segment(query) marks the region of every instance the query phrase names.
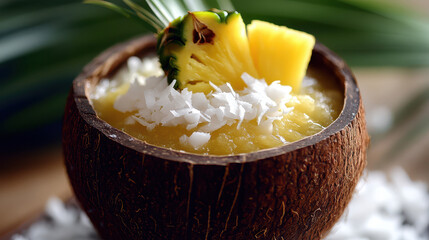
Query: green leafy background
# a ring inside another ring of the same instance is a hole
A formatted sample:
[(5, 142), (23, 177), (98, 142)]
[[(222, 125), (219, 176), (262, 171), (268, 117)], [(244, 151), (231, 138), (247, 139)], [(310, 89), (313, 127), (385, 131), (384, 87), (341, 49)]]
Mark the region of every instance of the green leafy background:
[[(114, 44), (149, 32), (147, 26), (136, 21), (128, 19), (117, 13), (107, 9), (73, 0), (41, 0), (37, 1), (23, 0), (1, 0), (0, 6), (0, 152), (20, 151), (24, 148), (33, 148), (60, 141), (61, 120), (67, 95), (74, 77), (78, 75), (83, 66), (103, 50)], [(315, 35), (317, 39), (335, 51), (354, 67), (377, 67), (384, 66), (407, 67), (429, 67), (429, 20), (404, 6), (392, 4), (388, 1), (361, 0), (237, 0), (232, 2), (248, 23), (252, 19), (260, 19), (306, 31)], [(410, 115), (410, 106), (418, 106), (428, 102), (429, 89), (425, 89), (420, 95), (413, 99), (395, 113), (394, 127)], [(414, 134), (428, 131), (429, 121), (423, 121), (411, 130), (408, 137)], [(205, 0), (208, 5), (218, 7), (216, 1)], [(147, 8), (146, 3), (135, 1), (140, 3)]]

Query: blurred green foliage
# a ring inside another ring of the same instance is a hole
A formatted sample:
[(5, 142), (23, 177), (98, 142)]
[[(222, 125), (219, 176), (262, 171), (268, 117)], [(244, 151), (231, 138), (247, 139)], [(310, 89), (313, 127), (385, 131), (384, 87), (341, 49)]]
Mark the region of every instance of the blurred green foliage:
[[(59, 140), (61, 123), (66, 97), (74, 77), (78, 75), (83, 66), (104, 49), (114, 44), (148, 32), (147, 25), (128, 19), (113, 11), (73, 0), (41, 0), (37, 1), (23, 0), (1, 0), (0, 6), (0, 127), (1, 151), (8, 151), (27, 146), (33, 146)], [(397, 6), (385, 1), (363, 0), (237, 0), (232, 2), (248, 23), (252, 19), (260, 19), (306, 31), (315, 35), (317, 39), (335, 51), (353, 66), (397, 66), (416, 67), (429, 65), (429, 21), (403, 6)], [(210, 6), (216, 6), (214, 0), (205, 0)], [(148, 9), (147, 4), (139, 2)]]

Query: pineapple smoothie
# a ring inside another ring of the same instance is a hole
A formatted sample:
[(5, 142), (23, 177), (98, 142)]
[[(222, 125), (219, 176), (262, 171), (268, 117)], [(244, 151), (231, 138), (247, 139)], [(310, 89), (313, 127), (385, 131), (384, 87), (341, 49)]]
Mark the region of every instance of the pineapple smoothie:
[(109, 79), (102, 80), (91, 94), (91, 102), (98, 116), (116, 128), (152, 145), (200, 154), (221, 155), (229, 155), (252, 152), (284, 145), (318, 133), (332, 123), (339, 115), (343, 106), (343, 88), (321, 69), (307, 68), (315, 41), (312, 35), (261, 21), (254, 21), (246, 28), (238, 12), (215, 11), (190, 13), (170, 23), (169, 27), (159, 33), (157, 51), (158, 57), (130, 58), (125, 66)]

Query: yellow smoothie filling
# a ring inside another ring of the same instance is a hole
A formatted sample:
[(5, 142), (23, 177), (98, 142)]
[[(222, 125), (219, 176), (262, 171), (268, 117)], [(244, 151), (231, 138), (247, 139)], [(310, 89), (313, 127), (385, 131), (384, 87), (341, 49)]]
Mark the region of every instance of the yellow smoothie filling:
[[(189, 125), (181, 124), (174, 126), (165, 126), (159, 124), (148, 127), (138, 121), (138, 111), (134, 109), (130, 111), (118, 110), (114, 103), (127, 93), (133, 82), (143, 80), (151, 75), (163, 75), (162, 71), (157, 63), (156, 59), (147, 58), (142, 61), (134, 57), (129, 59), (127, 68), (123, 68), (111, 80), (105, 79), (100, 82), (91, 95), (91, 102), (98, 116), (114, 127), (134, 137), (152, 145), (199, 154), (222, 155), (229, 155), (252, 152), (284, 145), (318, 133), (332, 123), (339, 115), (343, 106), (343, 91), (330, 75), (319, 69), (309, 68), (298, 92), (291, 91), (286, 106), (288, 110), (279, 118), (272, 121), (269, 130), (261, 125), (257, 118), (250, 120), (236, 121), (229, 125), (227, 124), (207, 134), (201, 133), (205, 139), (203, 144), (189, 144), (190, 141), (182, 141), (186, 139), (190, 140), (193, 133), (205, 124), (201, 123), (189, 129)], [(195, 141), (201, 141), (197, 137)]]

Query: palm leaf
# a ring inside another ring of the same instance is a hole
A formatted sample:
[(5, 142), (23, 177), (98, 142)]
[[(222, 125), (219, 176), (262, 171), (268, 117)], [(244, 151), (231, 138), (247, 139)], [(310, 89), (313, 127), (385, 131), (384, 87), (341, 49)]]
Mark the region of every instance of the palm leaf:
[(382, 160), (385, 164), (386, 163), (393, 159), (399, 154), (414, 144), (416, 143), (414, 142), (420, 138), (418, 137), (425, 136), (429, 131), (429, 114), (427, 114), (424, 116), (416, 123), (396, 142), (393, 145), (383, 158)]
[[(61, 119), (62, 114), (60, 110), (64, 108), (66, 98), (68, 94), (68, 90), (64, 92), (56, 93), (45, 98), (23, 109), (7, 118), (3, 123), (0, 129), (6, 134), (16, 132), (24, 132), (26, 131), (42, 125), (46, 122), (46, 120), (52, 121), (56, 121)], [(33, 116), (29, 119), (28, 116)]]
[(344, 2), (351, 5), (359, 8), (368, 12), (380, 15), (389, 19), (397, 21), (409, 26), (414, 29), (423, 33), (429, 30), (429, 21), (418, 13), (408, 8), (405, 8), (401, 5), (396, 4), (391, 2), (382, 1), (362, 0), (341, 0)]
[[(41, 51), (29, 55), (29, 62), (21, 61), (22, 64), (29, 65), (25, 68), (30, 71), (23, 71), (16, 74), (14, 80), (3, 83), (0, 92), (0, 111), (2, 105), (8, 102), (7, 100), (12, 101), (27, 94), (39, 85), (42, 87), (50, 85), (56, 79), (51, 76), (58, 76), (62, 73), (69, 73), (64, 69), (66, 68), (73, 72), (79, 71), (85, 61), (89, 61), (100, 50), (91, 45), (88, 45), (88, 41), (95, 43), (99, 42), (106, 38), (113, 39), (120, 41), (121, 37), (127, 36), (129, 32), (125, 28), (121, 28), (128, 20), (119, 18), (108, 21), (109, 26), (121, 29), (114, 32), (107, 32), (100, 35), (100, 28), (106, 24), (105, 21), (88, 24), (81, 28), (64, 32), (60, 35), (65, 38), (69, 38), (76, 34), (82, 34), (88, 36), (87, 38), (79, 38), (70, 43), (69, 47), (73, 49), (78, 49), (84, 53), (79, 56), (74, 56), (73, 51), (67, 52), (64, 50), (57, 52), (61, 46), (61, 42), (51, 48), (45, 48)], [(51, 55), (53, 59), (60, 60), (50, 63), (43, 60), (38, 63), (33, 63), (33, 59), (42, 59), (47, 53)], [(62, 60), (62, 56), (69, 54), (70, 57)]]
[[(417, 113), (421, 111), (426, 104), (429, 104), (429, 86), (428, 88), (424, 89), (410, 99), (400, 108), (396, 111), (392, 128), (396, 128), (403, 124), (412, 117), (416, 115)], [(429, 124), (429, 121), (427, 121), (427, 124)]]

